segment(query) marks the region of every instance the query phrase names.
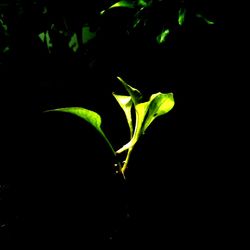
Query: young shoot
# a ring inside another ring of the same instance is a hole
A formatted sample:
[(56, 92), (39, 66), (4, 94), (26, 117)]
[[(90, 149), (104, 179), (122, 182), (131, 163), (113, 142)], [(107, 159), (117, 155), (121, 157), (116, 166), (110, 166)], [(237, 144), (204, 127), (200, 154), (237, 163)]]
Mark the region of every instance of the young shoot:
[[(119, 170), (118, 170), (123, 176), (125, 179), (125, 172), (128, 166), (131, 154), (136, 144), (141, 136), (145, 134), (145, 132), (149, 126), (156, 118), (169, 112), (174, 106), (174, 100), (173, 93), (163, 93), (159, 92), (151, 95), (148, 101), (143, 101), (141, 92), (137, 89), (126, 83), (121, 77), (116, 77), (122, 84), (127, 91), (128, 95), (121, 95), (113, 93), (113, 95), (124, 112), (128, 125), (130, 132), (130, 140), (119, 149), (115, 151), (107, 136), (103, 131), (101, 127), (102, 120), (100, 115), (93, 111), (80, 107), (74, 107), (60, 108), (46, 111), (66, 112), (77, 116), (81, 118), (92, 125), (99, 133), (104, 139), (115, 157), (120, 154), (125, 152), (125, 160), (117, 163)], [(132, 108), (135, 112), (135, 121), (133, 124), (132, 117)]]

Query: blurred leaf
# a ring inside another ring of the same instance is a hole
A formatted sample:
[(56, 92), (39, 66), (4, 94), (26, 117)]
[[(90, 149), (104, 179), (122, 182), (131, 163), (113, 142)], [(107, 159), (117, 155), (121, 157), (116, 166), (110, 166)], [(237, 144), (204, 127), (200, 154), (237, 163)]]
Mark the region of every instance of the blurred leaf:
[(91, 32), (89, 27), (87, 26), (83, 26), (82, 29), (82, 43), (84, 44), (89, 43), (87, 42), (91, 40), (96, 36), (96, 32)]
[(134, 8), (134, 4), (130, 1), (129, 1), (124, 0), (122, 1), (117, 2), (109, 7), (105, 10), (102, 10), (100, 13), (101, 15), (105, 13), (107, 10), (119, 7), (128, 8)]
[(38, 35), (41, 41), (44, 43), (46, 42), (46, 43), (47, 48), (50, 54), (51, 51), (50, 50), (53, 46), (52, 42), (51, 44), (50, 34), (49, 36), (49, 32), (48, 30), (45, 32), (43, 32), (39, 34)]
[(69, 43), (69, 48), (70, 48), (75, 52), (78, 50), (79, 46), (77, 35), (76, 33), (72, 33), (74, 34), (72, 35), (70, 40)]
[(3, 49), (3, 53), (6, 53), (10, 51), (10, 48), (11, 47), (7, 46)]
[(38, 35), (42, 42), (46, 41), (45, 40), (45, 33), (43, 32)]
[(110, 142), (101, 128), (101, 125), (102, 121), (101, 116), (97, 113), (93, 111), (80, 107), (70, 107), (66, 108), (62, 108), (45, 111), (48, 112), (63, 112), (72, 114), (77, 116), (81, 118), (89, 123), (100, 133), (107, 143), (114, 154), (115, 154), (115, 152)]
[(143, 7), (147, 7), (151, 6), (153, 1), (151, 0), (138, 0), (138, 5)]
[(130, 2), (130, 1), (122, 0), (124, 1), (120, 1), (116, 3), (109, 7), (109, 9), (117, 7), (121, 7), (132, 8), (134, 7), (133, 3)]

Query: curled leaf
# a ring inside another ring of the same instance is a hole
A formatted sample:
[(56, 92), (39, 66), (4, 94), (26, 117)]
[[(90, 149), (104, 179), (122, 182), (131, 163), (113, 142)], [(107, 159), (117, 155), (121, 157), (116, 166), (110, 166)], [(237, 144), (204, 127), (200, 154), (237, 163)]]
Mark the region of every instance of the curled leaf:
[(132, 138), (133, 134), (133, 126), (131, 110), (132, 106), (132, 100), (131, 96), (118, 95), (114, 93), (113, 94), (113, 95), (123, 110), (125, 114), (130, 131), (130, 138)]
[(143, 102), (145, 103), (140, 103), (136, 105), (135, 104), (136, 118), (136, 123), (133, 136), (131, 140), (121, 148), (117, 151), (117, 153), (121, 153), (125, 151), (125, 150), (132, 149), (138, 140), (141, 134), (141, 131), (144, 119), (148, 110), (148, 109), (150, 102)]
[(125, 82), (122, 78), (118, 76), (117, 79), (121, 82), (128, 93), (131, 97), (133, 102), (135, 105), (140, 102), (142, 98), (142, 94), (141, 93), (138, 89), (134, 88)]
[(120, 1), (116, 3), (109, 7), (109, 9), (117, 7), (121, 7), (132, 8), (135, 6), (130, 2), (125, 0), (121, 0), (123, 1)]

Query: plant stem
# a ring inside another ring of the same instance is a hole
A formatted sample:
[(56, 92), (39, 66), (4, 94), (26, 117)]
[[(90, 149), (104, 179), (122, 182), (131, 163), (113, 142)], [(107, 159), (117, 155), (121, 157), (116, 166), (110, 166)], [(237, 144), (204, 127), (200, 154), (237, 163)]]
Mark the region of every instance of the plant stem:
[(130, 157), (133, 149), (133, 147), (132, 147), (128, 149), (128, 152), (126, 158), (124, 162), (124, 164), (121, 169), (121, 171), (125, 179), (125, 171), (127, 168)]
[(114, 156), (116, 156), (116, 153), (112, 145), (106, 136), (102, 131), (99, 131), (109, 146)]

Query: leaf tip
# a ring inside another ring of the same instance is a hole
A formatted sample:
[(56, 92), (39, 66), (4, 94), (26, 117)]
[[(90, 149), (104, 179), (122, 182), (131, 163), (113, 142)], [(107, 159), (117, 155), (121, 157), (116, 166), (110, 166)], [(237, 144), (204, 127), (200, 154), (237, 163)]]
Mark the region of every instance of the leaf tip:
[(119, 76), (116, 77), (119, 81), (124, 82), (122, 78)]
[(56, 110), (52, 109), (48, 109), (50, 110), (45, 110), (41, 112), (43, 113), (48, 113)]

